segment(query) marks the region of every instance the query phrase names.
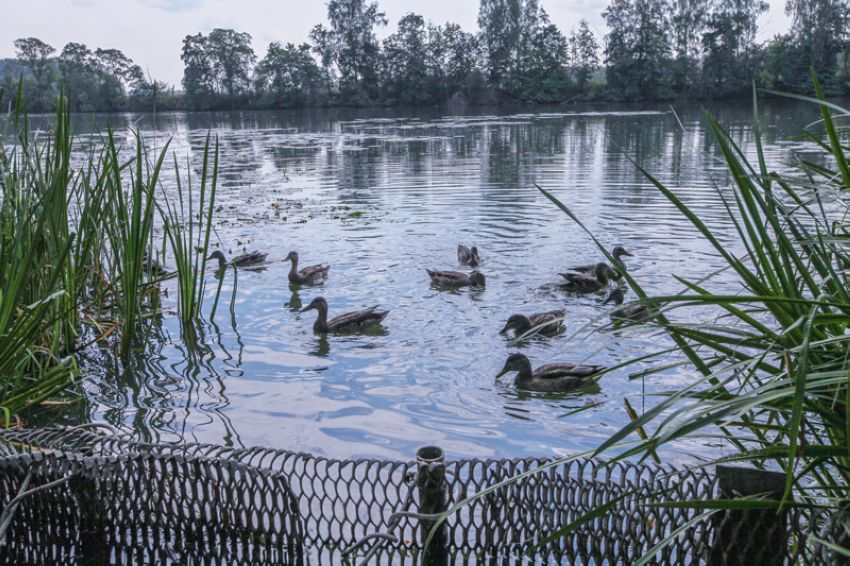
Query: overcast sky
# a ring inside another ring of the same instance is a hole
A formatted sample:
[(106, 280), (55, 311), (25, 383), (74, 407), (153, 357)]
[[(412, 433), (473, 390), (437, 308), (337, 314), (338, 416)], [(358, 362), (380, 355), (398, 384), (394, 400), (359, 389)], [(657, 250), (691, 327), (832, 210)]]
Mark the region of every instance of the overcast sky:
[[(5, 10), (0, 21), (0, 57), (14, 57), (13, 41), (18, 37), (36, 36), (59, 50), (69, 41), (83, 42), (90, 47), (118, 48), (158, 79), (178, 85), (182, 77), (182, 64), (179, 58), (183, 36), (191, 33), (208, 32), (218, 26), (251, 33), (258, 58), (263, 56), (269, 43), (275, 41), (300, 43), (307, 40), (309, 31), (316, 23), (325, 22), (326, 4), (324, 0), (29, 0), (13, 9)], [(412, 10), (437, 23), (456, 22), (470, 32), (477, 28), (478, 0), (379, 0), (380, 7), (387, 14), (390, 24), (378, 32), (381, 38), (394, 31), (397, 20)], [(567, 33), (582, 18), (586, 18), (600, 37), (606, 32), (601, 15), (609, 0), (540, 0), (555, 24)], [(760, 21), (759, 40), (787, 30), (788, 20), (784, 13), (785, 0), (769, 0), (771, 9)]]

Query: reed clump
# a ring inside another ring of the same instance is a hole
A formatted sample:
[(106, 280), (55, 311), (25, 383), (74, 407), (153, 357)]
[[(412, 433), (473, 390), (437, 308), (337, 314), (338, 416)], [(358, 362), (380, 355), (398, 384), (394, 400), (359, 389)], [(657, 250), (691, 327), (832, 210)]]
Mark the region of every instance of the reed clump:
[[(3, 118), (0, 152), (0, 407), (7, 427), (13, 416), (69, 388), (80, 371), (77, 362), (79, 354), (95, 343), (106, 344), (118, 364), (125, 360), (140, 338), (148, 335), (151, 319), (159, 313), (159, 284), (170, 275), (151, 268), (154, 249), (160, 249), (182, 260), (176, 262), (178, 281), (189, 281), (200, 290), (213, 207), (206, 209), (207, 235), (190, 246), (181, 246), (174, 236), (176, 229), (157, 202), (160, 179), (169, 144), (152, 153), (137, 132), (132, 150), (119, 147), (111, 130), (89, 149), (76, 146), (65, 97), (60, 96), (53, 124), (47, 132), (34, 133), (21, 104)], [(181, 283), (181, 311), (200, 318), (200, 291), (183, 300)], [(203, 156), (203, 178), (217, 169), (217, 153), (211, 158), (208, 143)], [(201, 202), (214, 202), (215, 184), (201, 187)], [(180, 188), (180, 198), (193, 192), (191, 185)]]

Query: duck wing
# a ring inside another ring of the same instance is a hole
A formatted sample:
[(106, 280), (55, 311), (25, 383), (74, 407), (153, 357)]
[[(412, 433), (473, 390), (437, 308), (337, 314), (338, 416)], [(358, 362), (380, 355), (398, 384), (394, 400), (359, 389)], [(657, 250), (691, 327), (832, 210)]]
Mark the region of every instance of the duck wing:
[(545, 324), (541, 329), (541, 331), (555, 331), (561, 328), (565, 314), (565, 310), (555, 310), (533, 314), (528, 317), (533, 328)]
[(462, 272), (450, 271), (434, 271), (425, 269), (434, 284), (448, 286), (454, 286), (467, 285), (470, 281), (468, 276)]
[(389, 313), (389, 310), (383, 311), (378, 311), (378, 306), (373, 306), (364, 310), (351, 312), (340, 315), (328, 321), (329, 328), (334, 331), (352, 331), (361, 329), (371, 325), (377, 324), (383, 321)]
[(268, 254), (263, 252), (257, 251), (253, 251), (237, 256), (231, 259), (231, 264), (239, 266), (240, 265), (246, 265), (263, 262), (266, 258)]
[(301, 277), (305, 279), (323, 279), (327, 274), (331, 266), (317, 265), (312, 265), (299, 270), (298, 272)]
[(584, 378), (592, 376), (604, 370), (605, 366), (595, 365), (588, 365), (564, 363), (554, 363), (541, 366), (532, 372), (534, 377), (542, 379), (554, 379), (568, 377), (573, 377)]

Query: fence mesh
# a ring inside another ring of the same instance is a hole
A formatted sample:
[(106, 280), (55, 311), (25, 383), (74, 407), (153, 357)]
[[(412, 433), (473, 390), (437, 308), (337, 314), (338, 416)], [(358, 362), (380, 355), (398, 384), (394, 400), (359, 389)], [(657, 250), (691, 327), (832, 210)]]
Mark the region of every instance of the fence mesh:
[(145, 444), (98, 426), (85, 427), (3, 431), (0, 436), (0, 557), (8, 564), (123, 563), (282, 564), (393, 564), (418, 562), (433, 517), (420, 515), (442, 499), (450, 507), (465, 499), (476, 496), (451, 514), (436, 538), (430, 558), (434, 564), (631, 564), (648, 555), (650, 564), (801, 564), (845, 562), (815, 538), (847, 547), (846, 513), (824, 516), (790, 511), (782, 522), (774, 511), (709, 515), (705, 509), (664, 506), (665, 502), (702, 501), (718, 497), (717, 479), (711, 470), (585, 460), (558, 461), (545, 459), (455, 460), (442, 465), (368, 459), (340, 460), (287, 451), (256, 448), (238, 449), (206, 444)]

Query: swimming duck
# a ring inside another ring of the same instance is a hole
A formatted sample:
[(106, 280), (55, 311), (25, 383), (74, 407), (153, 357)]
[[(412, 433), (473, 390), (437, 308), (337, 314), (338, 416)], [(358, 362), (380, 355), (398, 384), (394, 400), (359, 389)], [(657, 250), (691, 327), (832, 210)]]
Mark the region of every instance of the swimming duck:
[(569, 392), (592, 382), (592, 376), (604, 370), (605, 366), (593, 365), (581, 365), (565, 363), (556, 363), (543, 365), (533, 370), (529, 359), (523, 354), (516, 353), (509, 356), (502, 370), (497, 374), (496, 379), (510, 372), (517, 372), (514, 382), (515, 386), (520, 389), (543, 392)]
[(218, 260), (218, 269), (223, 269), (227, 264), (239, 267), (243, 267), (264, 262), (268, 254), (260, 251), (254, 251), (234, 257), (228, 262), (225, 257), (222, 251), (216, 250), (210, 254), (207, 260), (216, 259)]
[(567, 290), (578, 293), (584, 293), (595, 292), (604, 289), (609, 283), (609, 266), (603, 262), (599, 262), (591, 273), (565, 273), (561, 274), (567, 281), (563, 285)]
[(297, 251), (292, 251), (286, 256), (285, 261), (291, 261), (291, 268), (288, 275), (289, 281), (294, 284), (302, 284), (315, 285), (322, 284), (326, 278), (329, 272), (330, 266), (318, 265), (309, 266), (299, 270), (298, 265), (299, 257)]
[(520, 336), (528, 332), (533, 328), (538, 328), (537, 332), (543, 334), (555, 334), (563, 328), (563, 319), (565, 315), (565, 310), (555, 310), (541, 313), (537, 313), (527, 316), (519, 314), (515, 314), (510, 316), (500, 334), (504, 333), (513, 328), (516, 336)]
[[(644, 320), (650, 317), (652, 313), (646, 304), (631, 304), (624, 307), (618, 308), (611, 311), (610, 317), (613, 322), (622, 322), (627, 320), (636, 321)], [(612, 291), (602, 304), (606, 304), (612, 302), (618, 306), (622, 305), (624, 301), (624, 291), (618, 287)]]
[(142, 268), (144, 272), (150, 275), (157, 276), (167, 273), (162, 263), (158, 259), (154, 258), (150, 258), (147, 253), (144, 253), (142, 260)]
[(377, 305), (364, 310), (342, 314), (329, 320), (327, 319), (328, 309), (327, 301), (322, 297), (315, 297), (309, 305), (300, 311), (304, 312), (314, 309), (318, 311), (318, 316), (313, 326), (314, 333), (335, 333), (358, 332), (372, 326), (378, 325), (389, 315), (389, 310), (377, 311)]
[[(612, 253), (616, 263), (622, 264), (622, 256), (633, 256), (622, 246), (617, 246), (613, 248)], [(572, 267), (567, 271), (570, 271), (580, 273), (589, 273), (594, 271), (598, 264), (585, 264)], [(608, 266), (608, 277), (614, 280), (618, 280), (622, 278), (622, 273), (615, 267)]]
[(475, 268), (480, 262), (477, 247), (473, 246), (470, 248), (462, 244), (459, 244), (457, 249), (458, 261), (461, 265), (469, 265)]
[(433, 284), (442, 287), (459, 287), (468, 286), (485, 287), (485, 278), (483, 274), (477, 271), (474, 271), (468, 275), (462, 272), (450, 271), (434, 271), (426, 269), (427, 272)]

